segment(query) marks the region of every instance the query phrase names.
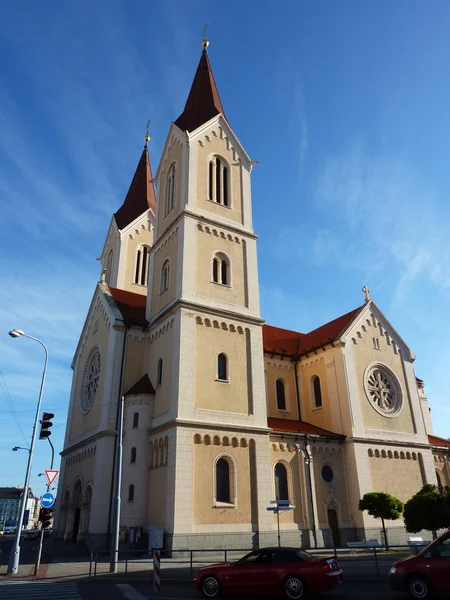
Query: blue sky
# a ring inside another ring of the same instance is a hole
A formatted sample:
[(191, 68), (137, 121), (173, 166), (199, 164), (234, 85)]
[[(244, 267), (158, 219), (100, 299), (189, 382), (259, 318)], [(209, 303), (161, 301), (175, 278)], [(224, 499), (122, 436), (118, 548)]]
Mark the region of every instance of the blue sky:
[[(262, 314), (268, 323), (306, 332), (362, 304), (361, 286), (368, 285), (377, 304), (417, 355), (416, 374), (425, 380), (437, 436), (450, 437), (448, 314), (450, 290), (450, 245), (449, 226), (450, 152), (450, 57), (448, 37), (450, 18), (448, 2), (335, 0), (278, 2), (162, 2), (105, 0), (58, 3), (50, 0), (43, 2), (10, 3), (3, 8), (0, 31), (0, 201), (3, 228), (0, 238), (0, 410), (3, 426), (0, 441), (1, 485), (22, 485), (27, 453), (10, 451), (13, 445), (24, 445), (23, 435), (9, 409), (6, 396), (14, 403), (25, 438), (30, 437), (43, 363), (42, 348), (27, 339), (11, 340), (6, 333), (14, 326), (42, 339), (49, 346), (50, 360), (43, 408), (55, 413), (52, 439), (58, 452), (62, 449), (71, 381), (70, 364), (100, 270), (96, 258), (100, 253), (111, 215), (123, 201), (143, 146), (146, 121), (151, 118), (151, 159), (155, 170), (170, 123), (181, 113), (200, 56), (202, 24), (209, 20), (209, 55), (228, 119), (252, 159), (260, 162), (253, 172), (253, 213), (258, 242)], [(31, 486), (40, 496), (45, 485), (36, 474), (49, 466), (49, 444), (38, 441)]]

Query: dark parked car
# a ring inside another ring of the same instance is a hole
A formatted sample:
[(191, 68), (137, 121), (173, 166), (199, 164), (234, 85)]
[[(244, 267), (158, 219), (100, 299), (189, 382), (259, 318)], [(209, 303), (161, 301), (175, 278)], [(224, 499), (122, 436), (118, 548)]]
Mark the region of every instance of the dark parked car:
[(264, 595), (283, 594), (290, 600), (297, 600), (305, 597), (307, 592), (317, 593), (327, 591), (343, 584), (342, 572), (335, 558), (317, 558), (302, 550), (291, 548), (276, 548), (264, 548), (250, 553), (234, 563), (222, 563), (202, 568), (197, 572), (194, 588), (208, 598), (215, 598), (222, 594), (241, 594)]
[(430, 597), (436, 592), (450, 592), (450, 529), (415, 556), (411, 556), (396, 562), (392, 565), (389, 575), (389, 581), (394, 591), (408, 591), (412, 597), (423, 600)]
[(39, 538), (40, 534), (40, 530), (36, 529), (31, 529), (33, 530), (24, 530), (22, 534), (23, 539), (26, 540), (35, 540)]

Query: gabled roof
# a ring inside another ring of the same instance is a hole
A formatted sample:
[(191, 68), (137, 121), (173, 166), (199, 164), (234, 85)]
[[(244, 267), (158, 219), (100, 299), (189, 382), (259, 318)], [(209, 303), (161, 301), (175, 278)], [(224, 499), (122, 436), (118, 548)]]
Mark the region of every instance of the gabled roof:
[(428, 437), (429, 443), (430, 445), (440, 447), (445, 447), (450, 448), (450, 440), (449, 440), (435, 436), (429, 435)]
[(301, 355), (311, 351), (334, 341), (339, 338), (357, 315), (364, 307), (364, 305), (310, 332), (305, 334), (268, 325), (263, 325), (263, 341), (264, 351), (290, 355)]
[(154, 188), (151, 168), (148, 150), (148, 146), (145, 146), (138, 164), (131, 184), (124, 202), (117, 212), (114, 215), (118, 227), (121, 231), (137, 218), (150, 208), (156, 215), (156, 200)]
[(124, 396), (135, 395), (155, 395), (155, 390), (147, 374), (146, 374), (124, 394)]
[(145, 325), (147, 322), (145, 316), (147, 296), (123, 290), (117, 288), (109, 287), (110, 292), (117, 306), (121, 313), (124, 320), (127, 324)]
[(276, 431), (303, 434), (321, 435), (319, 436), (338, 438), (344, 441), (345, 436), (341, 434), (335, 433), (321, 428), (307, 422), (275, 418), (268, 418), (268, 427)]
[(174, 123), (182, 130), (191, 132), (193, 131), (220, 113), (224, 115), (224, 111), (212, 71), (207, 52), (203, 50), (201, 58), (182, 114), (178, 117)]

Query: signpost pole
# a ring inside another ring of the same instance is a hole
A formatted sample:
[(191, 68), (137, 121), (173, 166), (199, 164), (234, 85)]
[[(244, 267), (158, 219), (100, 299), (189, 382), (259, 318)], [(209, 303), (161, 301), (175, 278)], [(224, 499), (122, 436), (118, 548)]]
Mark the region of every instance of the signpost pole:
[[(34, 573), (34, 576), (38, 576), (39, 569), (41, 560), (42, 548), (43, 544), (44, 530), (43, 524), (42, 523), (39, 539), (39, 544)], [(52, 449), (52, 454), (50, 470), (54, 469), (53, 468), (54, 454), (54, 448), (51, 442), (49, 437), (47, 437), (48, 440)], [(47, 473), (46, 472), (48, 482), (47, 487), (47, 493), (49, 493), (51, 484), (54, 480), (56, 475), (51, 482)]]
[(280, 534), (280, 519), (279, 512), (280, 514), (279, 499), (277, 494), (276, 498), (277, 514), (277, 520), (278, 538), (278, 547), (282, 546), (281, 545)]
[(160, 590), (160, 550), (153, 550), (153, 599), (155, 600), (157, 595)]

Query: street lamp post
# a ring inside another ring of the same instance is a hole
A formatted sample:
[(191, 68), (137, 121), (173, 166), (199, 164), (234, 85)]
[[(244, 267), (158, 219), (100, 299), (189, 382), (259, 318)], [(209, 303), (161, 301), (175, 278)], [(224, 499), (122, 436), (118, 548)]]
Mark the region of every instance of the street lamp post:
[(35, 443), (39, 422), (40, 409), (45, 380), (47, 368), (48, 356), (48, 352), (44, 343), (40, 340), (26, 334), (22, 330), (14, 329), (8, 333), (11, 337), (16, 338), (23, 336), (39, 343), (44, 348), (45, 354), (45, 360), (38, 401), (29, 454), (27, 467), (25, 476), (24, 489), (20, 501), (16, 532), (14, 543), (11, 549), (7, 572), (9, 574), (17, 574), (19, 569), (20, 549), (20, 539), (24, 514), (28, 493), (28, 489)]

